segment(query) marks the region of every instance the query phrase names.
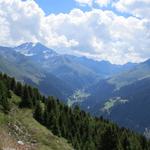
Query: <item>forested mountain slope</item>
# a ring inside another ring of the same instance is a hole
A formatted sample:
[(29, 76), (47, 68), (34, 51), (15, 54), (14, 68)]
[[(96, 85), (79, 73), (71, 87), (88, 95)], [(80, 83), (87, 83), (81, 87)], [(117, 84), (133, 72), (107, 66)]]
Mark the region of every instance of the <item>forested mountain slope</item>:
[(135, 82), (131, 84), (127, 85), (123, 87), (118, 90), (116, 90), (115, 85), (113, 85), (109, 84), (106, 80), (101, 81), (99, 85), (97, 85), (96, 89), (92, 89), (94, 93), (94, 94), (89, 97), (87, 101), (85, 101), (79, 105), (82, 107), (82, 108), (96, 116), (103, 116), (110, 119), (115, 122), (126, 127), (134, 130), (138, 132), (144, 133), (147, 128), (149, 130), (150, 126), (150, 122), (149, 118), (150, 114), (149, 110), (150, 106), (150, 78), (146, 78), (144, 79), (138, 80)]
[[(33, 116), (33, 110), (28, 108), (20, 108), (19, 106), (21, 102), (22, 101), (20, 96), (17, 96), (14, 92), (17, 93), (20, 91), (21, 84), (18, 84), (17, 89), (13, 92), (12, 93), (13, 88), (13, 84), (10, 85), (10, 86), (12, 90), (8, 90), (8, 82), (6, 82), (6, 78), (4, 79), (3, 80), (1, 75), (0, 80), (0, 149), (8, 149), (21, 150), (25, 149), (32, 150), (61, 150), (59, 149), (66, 150), (73, 150), (73, 147), (64, 139), (56, 136), (50, 131), (45, 127), (35, 120)], [(12, 83), (14, 83), (14, 79), (13, 78)]]
[[(122, 87), (120, 90), (115, 92), (113, 97), (113, 101), (111, 101), (116, 103), (114, 106), (109, 108), (109, 114), (107, 110), (101, 109), (104, 108), (104, 105), (102, 105), (100, 110), (104, 110), (103, 113), (103, 115), (108, 117), (117, 122), (120, 124), (133, 129), (137, 131), (144, 132), (146, 128), (147, 129), (149, 130), (150, 126), (150, 120), (149, 118), (150, 114), (149, 110), (150, 106), (150, 78), (145, 78), (127, 86)], [(119, 98), (118, 101), (116, 98), (118, 97)], [(107, 100), (110, 102), (110, 99)], [(116, 99), (117, 101), (115, 102)]]
[[(23, 85), (19, 82), (17, 82), (13, 79), (4, 74), (0, 74), (0, 91), (1, 95), (0, 100), (0, 111), (3, 116), (8, 115), (13, 111), (12, 108), (16, 107), (21, 111), (27, 112), (19, 115), (23, 116), (27, 113), (32, 112), (29, 116), (33, 115), (35, 119), (48, 129), (52, 131), (57, 136), (66, 138), (72, 144), (75, 149), (90, 150), (127, 150), (125, 149), (134, 150), (150, 150), (150, 144), (148, 140), (142, 136), (124, 128), (120, 128), (115, 124), (101, 118), (96, 118), (92, 117), (88, 114), (78, 108), (80, 107), (70, 108), (62, 103), (58, 100), (52, 97), (46, 97), (40, 94), (37, 89), (31, 87), (27, 85)], [(16, 96), (12, 93), (14, 93), (19, 96), (19, 100), (16, 100)], [(15, 117), (18, 118), (18, 112)], [(22, 119), (24, 123), (27, 118), (26, 119)], [(38, 127), (35, 123), (35, 129)], [(42, 140), (39, 139), (40, 143)]]
[(95, 85), (88, 89), (92, 93), (90, 97), (87, 98), (89, 99), (80, 104), (82, 108), (97, 116), (102, 115), (120, 124), (135, 130), (139, 132), (144, 132), (146, 128), (150, 129), (150, 120), (148, 119), (150, 115), (149, 109), (150, 107), (150, 93), (149, 95), (150, 87), (150, 60), (148, 60), (144, 62), (137, 65), (137, 66), (130, 70), (120, 74), (114, 76), (108, 79), (99, 81), (99, 83)]

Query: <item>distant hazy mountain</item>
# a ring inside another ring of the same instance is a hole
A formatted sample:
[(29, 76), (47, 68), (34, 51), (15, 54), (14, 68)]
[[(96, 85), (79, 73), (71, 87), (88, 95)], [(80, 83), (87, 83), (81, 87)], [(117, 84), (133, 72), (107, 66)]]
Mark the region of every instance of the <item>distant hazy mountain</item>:
[(10, 75), (15, 77), (19, 80), (23, 82), (29, 83), (37, 87), (41, 90), (41, 92), (47, 95), (52, 95), (60, 97), (58, 98), (66, 99), (72, 92), (71, 88), (63, 81), (58, 78), (52, 74), (47, 72), (43, 69), (41, 68), (34, 62), (27, 57), (17, 52), (12, 48), (4, 47), (0, 47), (0, 71), (3, 72), (7, 73)]
[(47, 95), (53, 95), (65, 100), (69, 105), (73, 105), (78, 104), (84, 109), (88, 111), (97, 116), (102, 115), (116, 121), (121, 125), (125, 125), (139, 131), (143, 132), (146, 127), (150, 124), (149, 119), (144, 118), (150, 115), (148, 110), (150, 107), (149, 99), (150, 97), (149, 93), (150, 89), (150, 59), (144, 62), (139, 64), (130, 63), (123, 65), (114, 65), (109, 62), (105, 61), (97, 61), (83, 57), (79, 57), (68, 55), (61, 55), (39, 43), (26, 43), (16, 47), (12, 48), (6, 47), (0, 47), (0, 71), (5, 72), (12, 76), (15, 76), (17, 79), (27, 83), (29, 83), (39, 88), (41, 92)]
[(14, 48), (15, 51), (20, 53), (33, 59), (38, 63), (39, 63), (43, 60), (44, 61), (49, 59), (53, 57), (57, 57), (59, 55), (56, 52), (50, 49), (39, 43), (25, 43), (21, 45)]
[[(79, 57), (68, 55), (61, 55), (43, 45), (39, 43), (25, 43), (21, 45), (13, 48), (5, 47), (0, 47), (0, 51), (1, 63), (0, 70), (9, 74), (16, 77), (31, 84), (31, 83), (36, 85), (40, 88), (43, 93), (57, 95), (61, 96), (61, 98), (67, 98), (68, 95), (73, 94), (73, 91), (80, 89), (85, 89), (92, 85), (95, 85), (99, 80), (107, 78), (127, 70), (135, 66), (136, 64), (115, 65), (110, 63), (106, 61), (95, 61), (91, 59), (84, 57)], [(47, 88), (45, 90), (43, 84), (47, 84)], [(52, 85), (56, 87), (51, 88)]]
[(93, 95), (92, 93), (93, 98), (96, 101), (100, 102), (106, 99), (111, 96), (114, 92), (119, 91), (123, 87), (131, 84), (143, 79), (148, 78), (150, 77), (150, 60), (148, 60), (146, 61), (136, 65), (130, 69), (126, 71), (122, 71), (122, 72), (115, 75), (107, 79), (100, 80), (99, 82), (92, 86), (87, 90), (92, 91)]
[(120, 65), (112, 64), (108, 61), (97, 61), (90, 59), (89, 59), (85, 57), (72, 57), (73, 61), (78, 62), (83, 65), (89, 68), (93, 71), (100, 75), (101, 75), (102, 78), (107, 78), (112, 76), (113, 75), (126, 71), (134, 67), (135, 66), (137, 65), (134, 63), (128, 63), (124, 65)]
[(29, 57), (31, 61), (36, 62), (36, 65), (39, 66), (39, 69), (43, 69), (53, 74), (65, 82), (69, 85), (74, 89), (87, 87), (92, 84), (96, 83), (99, 79), (106, 78), (118, 73), (125, 71), (136, 65), (134, 64), (118, 65), (114, 65), (106, 61), (95, 61), (91, 59), (89, 59), (85, 57), (77, 57), (69, 55), (61, 55), (39, 43), (25, 43), (17, 47), (15, 47), (15, 50), (20, 53), (27, 57)]
[(109, 80), (110, 83), (115, 84), (117, 88), (119, 88), (132, 83), (142, 79), (150, 77), (150, 60), (148, 60), (144, 62), (137, 65), (133, 68), (125, 72), (123, 72), (113, 77)]
[[(149, 119), (150, 113), (150, 78), (147, 78), (140, 80), (133, 83), (122, 88), (114, 94), (116, 95), (112, 97), (116, 100), (116, 97), (119, 97), (119, 100), (115, 104), (111, 106), (109, 112), (103, 111), (103, 115), (109, 118), (123, 126), (125, 126), (129, 128), (131, 128), (137, 131), (144, 132), (146, 128), (149, 129), (150, 129), (150, 117)], [(104, 105), (102, 105), (101, 108), (104, 108)]]
[(83, 108), (92, 113), (95, 115), (102, 115), (119, 123), (120, 124), (138, 131), (144, 132), (145, 128), (150, 128), (150, 119), (148, 119), (150, 115), (149, 109), (150, 107), (150, 60), (148, 60), (144, 62), (137, 65), (133, 68), (129, 70), (116, 75), (108, 79), (99, 81), (99, 82), (87, 90), (92, 93), (88, 100), (84, 101), (81, 105)]
[(81, 88), (86, 85), (88, 85), (89, 82), (92, 82), (98, 77), (97, 74), (88, 68), (84, 66), (79, 63), (72, 61), (72, 57), (69, 57), (65, 55), (60, 55), (58, 54), (54, 51), (50, 49), (39, 43), (35, 44), (31, 43), (25, 43), (15, 48), (16, 51), (20, 53), (29, 58), (32, 62), (36, 62), (36, 64), (39, 68), (40, 69), (44, 69), (45, 71), (53, 74), (68, 84), (74, 88)]

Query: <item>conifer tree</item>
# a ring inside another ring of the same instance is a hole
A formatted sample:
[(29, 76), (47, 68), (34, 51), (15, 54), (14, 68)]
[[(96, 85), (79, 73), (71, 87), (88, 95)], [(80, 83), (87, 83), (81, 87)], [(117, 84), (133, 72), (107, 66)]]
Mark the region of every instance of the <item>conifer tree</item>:
[(21, 83), (19, 82), (16, 83), (15, 94), (17, 95), (21, 97), (22, 97), (23, 93), (23, 88)]
[(10, 109), (10, 103), (8, 99), (8, 95), (9, 97), (8, 92), (8, 91), (5, 85), (1, 80), (0, 83), (0, 109), (2, 109), (6, 114)]
[(43, 109), (40, 102), (39, 101), (36, 105), (35, 109), (34, 114), (35, 119), (40, 122), (43, 123)]
[(10, 83), (10, 87), (12, 91), (14, 91), (16, 87), (16, 83), (15, 78), (12, 78)]
[(21, 104), (20, 102), (20, 107), (31, 108), (32, 108), (33, 105), (32, 100), (30, 96), (30, 94), (28, 90), (28, 86), (26, 84), (23, 89), (23, 94)]

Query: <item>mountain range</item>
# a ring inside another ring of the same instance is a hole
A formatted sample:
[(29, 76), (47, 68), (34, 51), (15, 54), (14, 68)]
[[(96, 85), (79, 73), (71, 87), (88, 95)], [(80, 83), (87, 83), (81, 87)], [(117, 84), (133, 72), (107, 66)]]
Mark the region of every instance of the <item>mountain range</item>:
[(111, 119), (121, 125), (143, 133), (147, 127), (149, 129), (150, 120), (147, 118), (150, 114), (148, 110), (150, 106), (149, 100), (150, 96), (149, 92), (150, 88), (149, 84), (150, 80), (150, 60), (140, 63), (128, 63), (124, 65), (120, 65), (112, 64), (107, 61), (98, 61), (94, 60), (84, 57), (80, 57), (64, 54), (60, 54), (53, 50), (45, 46), (40, 43), (25, 43), (21, 45), (16, 47), (0, 47), (0, 71), (8, 74), (12, 76), (16, 77), (17, 80), (27, 83), (36, 87), (45, 95), (51, 95), (55, 96), (59, 98), (70, 106), (80, 105), (82, 109), (87, 111), (96, 116), (102, 115), (107, 118)]
[(131, 69), (128, 70), (113, 76), (109, 78), (104, 80), (100, 80), (99, 83), (96, 84), (88, 89), (88, 90), (93, 92), (92, 93), (88, 100), (81, 104), (82, 107), (95, 115), (102, 115), (114, 121), (119, 123), (120, 125), (125, 126), (137, 131), (144, 132), (147, 127), (149, 130), (150, 121), (148, 116), (150, 115), (149, 111), (150, 105), (150, 93), (149, 95), (150, 87), (150, 60), (146, 61), (138, 64)]
[[(25, 43), (19, 46), (11, 48), (9, 47), (0, 47), (1, 66), (0, 70), (9, 74), (10, 75), (14, 76), (19, 80), (25, 81), (28, 83), (38, 86), (42, 93), (47, 94), (47, 95), (52, 94), (60, 98), (65, 99), (75, 90), (84, 88), (89, 86), (95, 83), (101, 79), (106, 78), (110, 76), (133, 67), (136, 64), (127, 64), (122, 66), (120, 65), (114, 65), (106, 61), (95, 61), (91, 59), (84, 57), (79, 57), (68, 55), (63, 55), (57, 54), (54, 50), (50, 49), (43, 45), (39, 43)], [(47, 86), (46, 89), (43, 89), (42, 84), (45, 84), (45, 81), (51, 83), (46, 83), (46, 85), (52, 86), (55, 82), (54, 93), (50, 91), (53, 89)]]

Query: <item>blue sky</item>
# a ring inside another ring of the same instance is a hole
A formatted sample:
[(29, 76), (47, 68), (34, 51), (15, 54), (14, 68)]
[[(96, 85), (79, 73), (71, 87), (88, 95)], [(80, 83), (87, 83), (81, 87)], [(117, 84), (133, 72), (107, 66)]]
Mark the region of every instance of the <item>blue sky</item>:
[(47, 15), (51, 14), (52, 13), (56, 14), (61, 13), (69, 13), (72, 9), (77, 8), (82, 9), (84, 11), (89, 11), (91, 8), (87, 6), (80, 6), (79, 3), (78, 3), (73, 0), (58, 0), (60, 1), (56, 0), (36, 0), (36, 2), (43, 10), (46, 14)]
[(54, 14), (63, 13), (67, 13), (71, 11), (72, 9), (77, 8), (82, 8), (82, 10), (89, 10), (89, 8), (87, 7), (81, 7), (83, 6), (79, 7), (81, 6), (76, 2), (73, 0), (36, 0), (36, 1), (41, 8), (43, 9), (47, 16), (48, 15), (51, 13), (56, 13)]
[(72, 9), (77, 6), (76, 2), (75, 2), (72, 0), (36, 0), (36, 1), (38, 4), (44, 11), (47, 15), (51, 13), (58, 13), (63, 12), (63, 13), (65, 12), (66, 13), (70, 11)]
[[(42, 8), (46, 15), (48, 15), (52, 13), (56, 14), (61, 13), (69, 13), (72, 9), (77, 8), (81, 9), (83, 11), (89, 11), (92, 9), (87, 5), (82, 6), (74, 0), (58, 0), (60, 1), (56, 0), (35, 0), (38, 5), (39, 5), (41, 9)], [(131, 16), (130, 15), (129, 13), (121, 12), (117, 11), (115, 8), (110, 5), (109, 5), (106, 7), (99, 7), (98, 5), (94, 4), (93, 7), (99, 9), (106, 10), (110, 10), (114, 12), (119, 15), (127, 17)]]

